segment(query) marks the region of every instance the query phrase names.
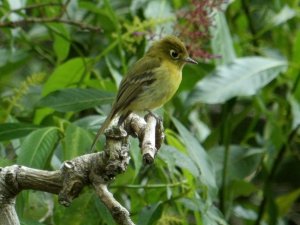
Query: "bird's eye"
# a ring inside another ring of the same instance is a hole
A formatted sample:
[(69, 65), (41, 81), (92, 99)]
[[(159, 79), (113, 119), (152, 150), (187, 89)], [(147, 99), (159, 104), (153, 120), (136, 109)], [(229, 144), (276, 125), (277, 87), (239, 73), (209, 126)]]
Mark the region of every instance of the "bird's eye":
[(179, 57), (178, 51), (177, 53), (175, 50), (171, 49), (170, 52), (170, 56), (175, 59), (178, 59)]

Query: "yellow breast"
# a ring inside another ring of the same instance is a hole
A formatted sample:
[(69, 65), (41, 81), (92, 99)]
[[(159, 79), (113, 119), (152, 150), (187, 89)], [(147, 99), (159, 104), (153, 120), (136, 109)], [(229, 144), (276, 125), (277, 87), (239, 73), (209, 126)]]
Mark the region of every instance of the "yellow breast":
[(144, 92), (139, 95), (138, 99), (136, 99), (134, 106), (130, 107), (131, 111), (135, 111), (152, 110), (160, 107), (170, 100), (173, 96), (177, 90), (181, 82), (182, 78), (182, 70), (178, 66), (171, 62), (167, 61), (163, 61), (160, 67), (155, 69), (154, 74), (156, 80), (148, 87), (144, 89)]

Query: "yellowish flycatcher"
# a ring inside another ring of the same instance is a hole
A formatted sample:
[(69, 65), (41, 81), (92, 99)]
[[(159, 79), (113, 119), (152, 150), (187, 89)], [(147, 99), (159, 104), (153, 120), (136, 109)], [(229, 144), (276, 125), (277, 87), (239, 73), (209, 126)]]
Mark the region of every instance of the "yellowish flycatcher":
[(140, 59), (131, 67), (126, 75), (121, 82), (118, 93), (112, 107), (111, 111), (97, 133), (90, 150), (93, 150), (99, 137), (105, 130), (116, 116), (119, 116), (119, 120), (118, 124), (121, 125), (130, 113), (133, 112), (150, 111), (163, 105), (174, 95), (177, 90), (182, 79), (182, 72), (183, 66), (187, 63), (197, 64), (197, 62), (190, 57), (183, 42), (174, 36), (167, 36), (159, 41), (155, 42), (149, 49), (144, 56)]

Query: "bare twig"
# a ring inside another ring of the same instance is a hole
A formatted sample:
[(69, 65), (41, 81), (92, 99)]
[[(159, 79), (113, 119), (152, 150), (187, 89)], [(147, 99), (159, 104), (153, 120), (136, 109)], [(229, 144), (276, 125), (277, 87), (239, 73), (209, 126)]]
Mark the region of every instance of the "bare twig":
[(21, 20), (14, 21), (0, 22), (0, 27), (9, 27), (13, 28), (17, 27), (21, 27), (25, 25), (37, 23), (51, 23), (55, 22), (58, 23), (62, 23), (71, 25), (79, 27), (80, 29), (93, 31), (94, 32), (102, 32), (102, 29), (99, 27), (94, 26), (83, 23), (82, 22), (65, 19), (58, 17), (53, 17), (51, 18), (28, 18)]
[(29, 17), (21, 20), (0, 22), (0, 27), (8, 27), (13, 28), (35, 23), (52, 23), (52, 22), (68, 24), (70, 25), (79, 27), (80, 29), (93, 31), (94, 32), (102, 32), (102, 28), (83, 23), (79, 21), (75, 21), (68, 19), (63, 18), (64, 14), (68, 13), (67, 12), (67, 7), (70, 2), (70, 0), (66, 0), (65, 4), (57, 3), (43, 3), (30, 5), (11, 10), (7, 13), (19, 13), (20, 11), (27, 10), (37, 9), (46, 7), (51, 6), (56, 6), (61, 8), (60, 12), (57, 16), (47, 18), (47, 17), (43, 18), (37, 17)]

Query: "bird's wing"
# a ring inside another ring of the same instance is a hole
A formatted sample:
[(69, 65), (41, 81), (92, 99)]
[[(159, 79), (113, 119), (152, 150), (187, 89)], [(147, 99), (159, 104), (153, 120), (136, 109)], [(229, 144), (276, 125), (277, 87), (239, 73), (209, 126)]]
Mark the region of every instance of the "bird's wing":
[(160, 60), (156, 58), (145, 57), (136, 62), (133, 66), (121, 82), (117, 96), (113, 105), (110, 113), (98, 131), (94, 140), (90, 151), (93, 151), (98, 140), (100, 136), (105, 130), (109, 125), (114, 116), (121, 113), (120, 118), (122, 117), (121, 121), (123, 121), (129, 114), (131, 112), (125, 109), (130, 105), (130, 103), (136, 99), (143, 90), (146, 87), (155, 81), (154, 73), (154, 69), (160, 66)]
[(115, 102), (114, 108), (117, 113), (123, 110), (128, 106), (143, 92), (143, 88), (147, 87), (155, 81), (154, 70), (162, 64), (158, 58), (147, 57), (143, 57), (143, 58), (136, 62), (124, 78), (121, 83), (119, 89)]

